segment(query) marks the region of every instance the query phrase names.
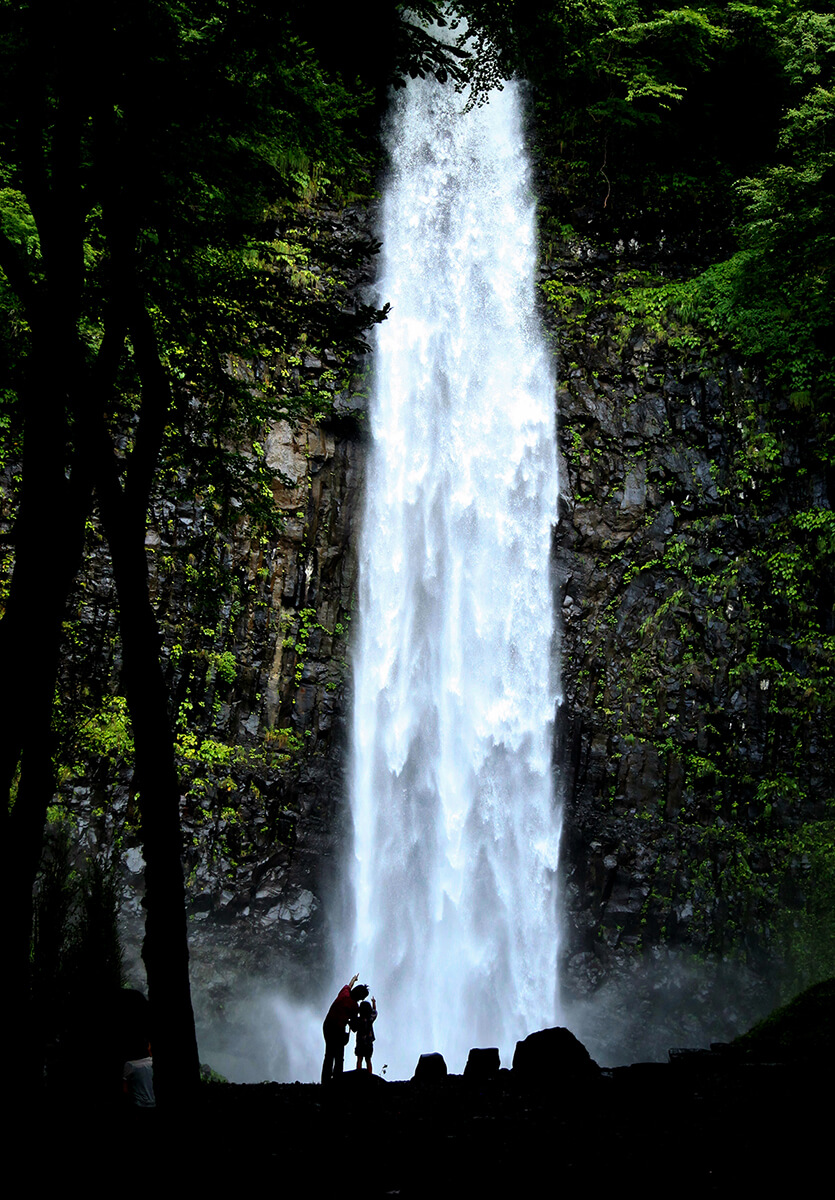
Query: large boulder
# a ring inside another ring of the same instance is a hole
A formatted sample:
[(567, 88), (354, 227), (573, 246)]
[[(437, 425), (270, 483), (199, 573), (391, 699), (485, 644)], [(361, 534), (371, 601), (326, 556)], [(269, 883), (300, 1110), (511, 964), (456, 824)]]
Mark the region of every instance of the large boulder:
[(564, 1083), (568, 1078), (575, 1081), (592, 1080), (598, 1077), (600, 1069), (581, 1042), (567, 1028), (555, 1027), (536, 1032), (517, 1043), (512, 1064), (513, 1076), (516, 1081), (527, 1086), (543, 1087)]
[(435, 1083), (444, 1081), (447, 1076), (447, 1067), (443, 1056), (439, 1053), (428, 1053), (421, 1055), (416, 1066), (413, 1078), (415, 1082), (426, 1083)]
[(468, 1057), (464, 1072), (464, 1077), (469, 1083), (480, 1084), (496, 1077), (500, 1069), (500, 1056), (498, 1048), (471, 1048)]

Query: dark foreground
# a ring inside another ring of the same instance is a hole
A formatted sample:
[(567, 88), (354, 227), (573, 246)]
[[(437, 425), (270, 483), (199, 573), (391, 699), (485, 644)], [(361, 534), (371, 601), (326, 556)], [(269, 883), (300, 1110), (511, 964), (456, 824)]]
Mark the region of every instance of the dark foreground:
[(70, 1182), (91, 1194), (139, 1189), (152, 1198), (157, 1188), (215, 1196), (512, 1197), (607, 1195), (746, 1195), (759, 1188), (764, 1196), (829, 1188), (832, 1105), (828, 1078), (814, 1067), (740, 1062), (720, 1053), (690, 1052), (666, 1064), (644, 1064), (602, 1071), (582, 1080), (553, 1078), (545, 1087), (522, 1086), (510, 1070), (477, 1084), (457, 1075), (436, 1083), (392, 1082), (351, 1072), (327, 1089), (315, 1084), (205, 1085), (192, 1111), (113, 1114), (92, 1124), (69, 1106), (41, 1123), (21, 1184), (27, 1187)]

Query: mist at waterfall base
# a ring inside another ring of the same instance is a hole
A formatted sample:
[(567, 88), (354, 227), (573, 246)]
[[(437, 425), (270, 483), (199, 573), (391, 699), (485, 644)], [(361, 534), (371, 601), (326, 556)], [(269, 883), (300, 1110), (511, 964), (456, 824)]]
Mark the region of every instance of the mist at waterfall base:
[[(707, 963), (685, 953), (659, 948), (654, 960), (627, 976), (614, 976), (591, 996), (574, 1000), (555, 1019), (572, 1030), (600, 1066), (613, 1067), (639, 1062), (667, 1062), (670, 1047), (694, 1047), (729, 1041), (771, 1011), (776, 997), (762, 993), (752, 972), (737, 962)], [(222, 1019), (208, 996), (199, 989), (195, 994), (200, 1059), (234, 1083), (258, 1083), (266, 1079), (289, 1083), (319, 1081), (323, 1053), (322, 1020), (343, 979), (337, 979), (316, 997), (301, 999), (302, 978), (279, 994), (261, 975), (248, 977), (236, 972), (224, 1002)], [(397, 1067), (398, 1033), (378, 994), (380, 1013), (373, 1069), (391, 1079), (412, 1076), (417, 1060)], [(354, 1067), (353, 1043), (346, 1047), (345, 1069)], [(512, 1049), (501, 1052), (502, 1066), (511, 1066)], [(466, 1062), (449, 1059), (450, 1069), (460, 1073)]]

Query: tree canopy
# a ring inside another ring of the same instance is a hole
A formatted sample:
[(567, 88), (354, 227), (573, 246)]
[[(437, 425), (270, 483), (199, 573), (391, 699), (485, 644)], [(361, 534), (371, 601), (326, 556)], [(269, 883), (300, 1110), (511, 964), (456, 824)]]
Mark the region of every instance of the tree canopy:
[(513, 6), (513, 38), (508, 50), (518, 71), (534, 83), (537, 136), (554, 237), (566, 232), (649, 249), (690, 285), (680, 293), (689, 310), (747, 354), (762, 356), (774, 381), (786, 384), (800, 402), (829, 410), (835, 381), (833, 323), (833, 86), (835, 14), (831, 4), (790, 0), (758, 5), (738, 3), (677, 5), (610, 0), (538, 5), (521, 0)]

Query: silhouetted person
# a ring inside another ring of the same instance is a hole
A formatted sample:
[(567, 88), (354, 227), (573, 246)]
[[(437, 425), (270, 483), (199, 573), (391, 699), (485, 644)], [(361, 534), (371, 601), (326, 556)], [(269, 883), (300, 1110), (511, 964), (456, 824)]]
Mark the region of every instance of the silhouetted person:
[(124, 1091), (132, 1107), (141, 1109), (156, 1108), (156, 1103), (153, 1082), (153, 1064), (150, 1045), (146, 1044), (143, 1054), (136, 1058), (129, 1060), (124, 1064), (123, 1075), (123, 1083)]
[(359, 1013), (356, 1023), (356, 1040), (355, 1051), (357, 1062), (357, 1070), (362, 1070), (362, 1060), (365, 1059), (367, 1063), (367, 1072), (373, 1073), (372, 1064), (373, 1044), (375, 1039), (373, 1024), (377, 1017), (376, 1000), (372, 996), (370, 1004), (366, 999), (359, 1004)]
[(355, 985), (359, 974), (355, 974), (348, 984), (342, 988), (330, 1008), (323, 1024), (323, 1033), (325, 1041), (325, 1053), (322, 1071), (322, 1083), (327, 1083), (343, 1073), (344, 1048), (350, 1038), (349, 1028), (355, 1030), (359, 1009), (359, 1002), (366, 999), (370, 990), (364, 985)]

